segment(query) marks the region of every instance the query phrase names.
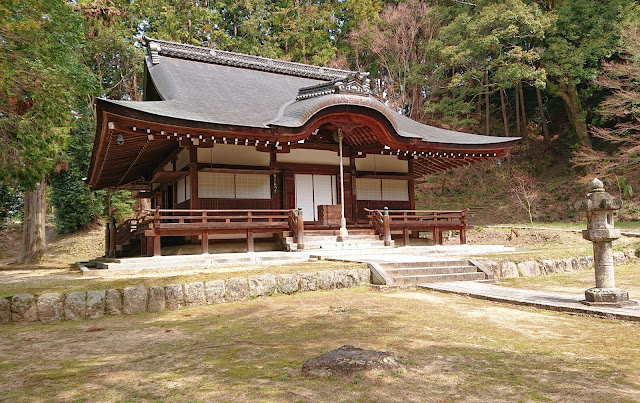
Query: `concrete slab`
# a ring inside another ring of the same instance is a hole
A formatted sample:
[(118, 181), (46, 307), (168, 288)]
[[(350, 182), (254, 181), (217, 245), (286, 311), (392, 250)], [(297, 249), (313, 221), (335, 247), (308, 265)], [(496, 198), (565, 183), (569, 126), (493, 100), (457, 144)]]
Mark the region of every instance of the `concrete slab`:
[(578, 302), (585, 299), (584, 294), (571, 294), (504, 287), (487, 283), (469, 282), (446, 282), (442, 283), (423, 284), (417, 285), (418, 289), (424, 289), (461, 295), (481, 299), (547, 310), (589, 315), (608, 318), (640, 322), (640, 305), (618, 308), (587, 306)]

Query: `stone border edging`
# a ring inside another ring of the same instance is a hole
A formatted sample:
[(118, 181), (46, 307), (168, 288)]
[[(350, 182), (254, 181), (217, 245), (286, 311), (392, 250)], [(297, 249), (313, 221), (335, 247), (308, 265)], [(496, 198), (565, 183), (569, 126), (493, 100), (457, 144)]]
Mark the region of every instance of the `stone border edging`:
[(66, 320), (79, 320), (87, 317), (94, 319), (107, 315), (134, 314), (210, 304), (240, 301), (262, 296), (278, 294), (290, 294), (301, 292), (347, 288), (370, 283), (371, 269), (341, 269), (335, 270), (289, 274), (264, 274), (218, 280), (202, 281), (184, 284), (172, 284), (164, 286), (141, 286), (116, 289), (81, 291), (73, 291), (68, 293), (18, 294), (8, 298), (0, 298), (0, 324), (41, 322), (48, 323)]
[[(561, 259), (551, 259), (531, 260), (519, 262), (509, 261), (498, 261), (490, 259), (474, 259), (483, 264), (488, 270), (494, 274), (495, 278), (504, 278), (527, 277), (592, 269), (594, 264), (594, 260), (593, 256), (585, 256)], [(615, 252), (613, 255), (615, 265), (625, 264), (635, 257), (633, 250), (627, 250), (623, 252)]]

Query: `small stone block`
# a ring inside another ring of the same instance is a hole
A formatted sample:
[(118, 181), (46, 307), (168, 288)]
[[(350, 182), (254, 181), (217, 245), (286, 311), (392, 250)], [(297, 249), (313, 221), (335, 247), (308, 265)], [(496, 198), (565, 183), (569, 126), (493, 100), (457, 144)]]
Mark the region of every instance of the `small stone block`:
[(364, 269), (358, 269), (359, 276), (359, 284), (367, 284), (371, 283), (371, 270), (368, 268)]
[(334, 271), (321, 271), (317, 273), (318, 277), (318, 287), (323, 290), (333, 290), (336, 286), (336, 280)]
[(10, 301), (6, 298), (0, 297), (0, 324), (7, 324), (11, 322), (11, 306)]
[(99, 318), (103, 316), (105, 311), (106, 290), (93, 290), (87, 292), (87, 316), (93, 319)]
[(37, 310), (35, 298), (32, 294), (19, 294), (15, 295), (11, 298), (11, 316), (13, 322), (33, 322), (37, 321)]
[(208, 281), (204, 283), (205, 292), (205, 296), (208, 304), (219, 303), (223, 303), (225, 294), (225, 284), (224, 280), (215, 280), (213, 281)]
[(545, 274), (551, 274), (556, 273), (558, 272), (557, 265), (555, 260), (545, 259), (547, 260), (541, 260), (541, 264), (543, 268)]
[(68, 320), (78, 320), (82, 319), (86, 316), (86, 312), (87, 292), (76, 291), (68, 293), (65, 299), (65, 318)]
[(124, 289), (123, 294), (123, 313), (128, 314), (126, 315), (138, 314), (146, 311), (147, 305), (147, 300), (148, 292), (146, 288), (142, 286), (137, 287), (128, 287)]
[(184, 284), (184, 294), (185, 302), (187, 306), (203, 306), (206, 302), (204, 287), (203, 282), (193, 282), (195, 283)]
[(504, 278), (508, 278), (519, 277), (519, 275), (517, 267), (515, 263), (514, 262), (506, 261), (507, 262), (502, 262), (500, 265), (501, 275), (500, 277)]
[(164, 287), (158, 286), (153, 286), (149, 288), (148, 304), (147, 309), (148, 312), (156, 312), (165, 309), (165, 291)]
[(249, 294), (251, 297), (255, 297), (274, 294), (277, 286), (276, 277), (272, 274), (264, 274), (260, 275), (255, 275), (249, 276), (248, 283), (249, 281)]
[(523, 277), (537, 276), (541, 274), (541, 270), (539, 264), (534, 261), (527, 261), (525, 262), (521, 262), (517, 264), (517, 270), (520, 276)]
[(241, 277), (229, 278), (225, 283), (226, 296), (226, 300), (231, 302), (238, 301), (242, 301), (247, 299), (249, 295), (249, 287), (248, 283), (247, 278)]
[(120, 291), (116, 289), (109, 289), (106, 293), (106, 312), (110, 315), (118, 315), (122, 314), (122, 297)]
[(185, 305), (184, 296), (182, 285), (178, 284), (173, 284), (165, 286), (166, 308), (173, 309), (177, 309), (181, 308)]
[(300, 291), (304, 292), (309, 291), (314, 291), (318, 289), (318, 277), (317, 273), (298, 273), (297, 276), (298, 276), (299, 286)]
[(46, 323), (59, 321), (63, 319), (64, 309), (64, 302), (63, 295), (59, 293), (46, 293), (38, 296), (37, 301), (38, 319), (42, 322)]
[(276, 276), (278, 292), (285, 294), (290, 294), (294, 293), (298, 291), (298, 279), (297, 275), (293, 274), (280, 274)]

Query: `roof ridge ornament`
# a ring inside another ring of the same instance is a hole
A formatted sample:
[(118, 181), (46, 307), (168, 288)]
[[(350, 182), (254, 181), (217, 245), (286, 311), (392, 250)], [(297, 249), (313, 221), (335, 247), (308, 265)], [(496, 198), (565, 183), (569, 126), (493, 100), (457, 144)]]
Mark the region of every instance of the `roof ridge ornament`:
[(314, 86), (304, 87), (299, 90), (296, 100), (301, 100), (332, 94), (351, 94), (365, 96), (369, 96), (371, 92), (369, 74), (368, 72), (352, 72), (343, 79), (339, 79), (326, 83), (322, 83)]
[(203, 47), (172, 42), (143, 37), (141, 41), (147, 48), (154, 65), (160, 62), (159, 55), (231, 66), (311, 78), (325, 80), (335, 80), (344, 79), (355, 72), (350, 71), (310, 65), (299, 63), (279, 60)]

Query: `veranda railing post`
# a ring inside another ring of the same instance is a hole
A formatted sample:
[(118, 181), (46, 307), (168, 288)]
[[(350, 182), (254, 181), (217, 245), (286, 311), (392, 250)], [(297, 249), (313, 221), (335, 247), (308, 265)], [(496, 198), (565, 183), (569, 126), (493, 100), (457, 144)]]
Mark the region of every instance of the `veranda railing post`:
[(110, 224), (108, 221), (105, 226), (105, 257), (107, 257), (109, 256), (110, 248)]
[(384, 246), (390, 246), (391, 244), (390, 223), (390, 218), (389, 214), (388, 207), (384, 207), (382, 220), (383, 218), (383, 228)]
[(304, 249), (304, 229), (303, 212), (302, 207), (298, 207), (297, 216), (297, 240), (296, 238), (297, 245), (297, 249)]
[(117, 230), (116, 225), (116, 221), (114, 217), (111, 217), (110, 235), (109, 239), (111, 240), (109, 241), (110, 247), (110, 253), (109, 253), (111, 257), (115, 257), (116, 253), (116, 234)]

